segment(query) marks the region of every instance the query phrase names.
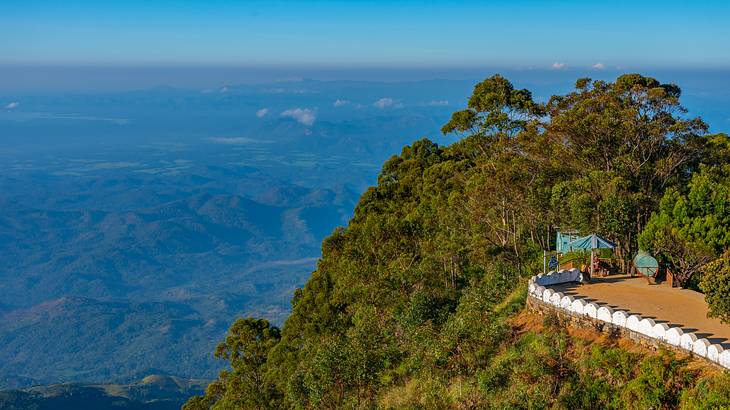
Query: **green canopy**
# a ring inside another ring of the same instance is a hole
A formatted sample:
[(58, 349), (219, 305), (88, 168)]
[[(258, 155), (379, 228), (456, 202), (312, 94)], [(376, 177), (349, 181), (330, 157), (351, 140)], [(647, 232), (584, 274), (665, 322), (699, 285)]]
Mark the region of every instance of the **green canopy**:
[(611, 249), (615, 248), (615, 244), (612, 242), (596, 234), (592, 234), (587, 236), (578, 238), (568, 244), (568, 248), (571, 250), (581, 250), (604, 249)]

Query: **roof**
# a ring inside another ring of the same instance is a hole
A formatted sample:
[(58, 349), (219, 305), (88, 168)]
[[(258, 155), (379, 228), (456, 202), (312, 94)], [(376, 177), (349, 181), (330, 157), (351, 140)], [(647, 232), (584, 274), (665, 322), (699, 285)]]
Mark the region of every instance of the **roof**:
[(572, 250), (583, 250), (600, 249), (604, 248), (611, 249), (615, 248), (616, 245), (612, 242), (596, 234), (592, 234), (587, 236), (578, 238), (570, 242), (567, 246)]

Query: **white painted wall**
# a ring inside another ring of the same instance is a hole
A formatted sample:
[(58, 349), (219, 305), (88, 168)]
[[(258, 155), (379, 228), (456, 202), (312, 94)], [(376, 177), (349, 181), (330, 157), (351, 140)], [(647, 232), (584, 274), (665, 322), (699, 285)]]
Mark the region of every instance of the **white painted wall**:
[(561, 309), (574, 315), (586, 316), (622, 327), (670, 345), (680, 347), (730, 370), (730, 349), (724, 350), (722, 346), (717, 344), (711, 344), (707, 339), (699, 338), (693, 333), (685, 333), (681, 328), (669, 326), (663, 323), (658, 324), (652, 319), (630, 314), (626, 311), (617, 310), (594, 303), (588, 303), (584, 300), (552, 290), (546, 286), (563, 283), (578, 282), (582, 281), (582, 275), (577, 269), (556, 271), (552, 271), (547, 274), (534, 276), (528, 281), (528, 296), (541, 301), (557, 309)]

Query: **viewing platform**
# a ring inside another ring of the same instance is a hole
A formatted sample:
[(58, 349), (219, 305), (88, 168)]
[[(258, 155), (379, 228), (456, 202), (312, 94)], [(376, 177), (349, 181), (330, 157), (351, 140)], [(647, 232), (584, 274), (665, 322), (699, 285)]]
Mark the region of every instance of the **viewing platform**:
[(590, 283), (563, 283), (550, 286), (554, 291), (578, 298), (601, 305), (608, 306), (615, 310), (619, 309), (631, 314), (639, 315), (643, 318), (653, 319), (657, 324), (664, 323), (671, 327), (679, 327), (686, 333), (692, 332), (699, 338), (705, 338), (713, 344), (720, 344), (726, 349), (730, 349), (730, 325), (721, 323), (719, 319), (707, 317), (707, 305), (702, 294), (691, 290), (671, 287), (665, 283), (649, 285), (645, 277), (631, 277), (627, 275), (593, 278)]
[(702, 294), (690, 290), (673, 288), (665, 284), (649, 284), (646, 278), (621, 275), (593, 279), (590, 283), (585, 282), (583, 275), (577, 268), (533, 276), (529, 281), (528, 292), (528, 305), (543, 310), (551, 310), (568, 316), (580, 322), (589, 323), (599, 329), (622, 333), (634, 340), (644, 340), (685, 351), (730, 370), (730, 325), (724, 324), (717, 319), (707, 317), (708, 309)]

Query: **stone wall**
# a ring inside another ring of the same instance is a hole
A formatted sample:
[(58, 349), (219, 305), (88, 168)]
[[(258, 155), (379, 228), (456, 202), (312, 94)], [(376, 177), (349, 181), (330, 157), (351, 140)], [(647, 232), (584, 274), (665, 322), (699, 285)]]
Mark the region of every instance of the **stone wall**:
[(577, 269), (573, 269), (534, 276), (529, 280), (528, 289), (528, 304), (533, 308), (537, 308), (541, 310), (552, 310), (578, 324), (589, 324), (600, 329), (605, 329), (615, 332), (622, 333), (632, 339), (656, 345), (664, 345), (673, 349), (686, 351), (730, 370), (730, 349), (725, 351), (721, 345), (710, 343), (706, 338), (699, 338), (693, 333), (685, 333), (681, 328), (669, 326), (638, 315), (632, 315), (625, 311), (594, 303), (588, 303), (583, 300), (554, 291), (546, 286), (562, 283), (581, 281), (583, 276)]

